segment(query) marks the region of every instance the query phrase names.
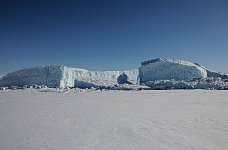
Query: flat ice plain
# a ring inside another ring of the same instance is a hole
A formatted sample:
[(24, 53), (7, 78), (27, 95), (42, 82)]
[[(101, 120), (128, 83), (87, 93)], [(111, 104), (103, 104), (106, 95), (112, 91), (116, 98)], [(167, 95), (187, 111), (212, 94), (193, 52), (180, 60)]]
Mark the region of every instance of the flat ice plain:
[(0, 91), (0, 149), (3, 150), (189, 150), (228, 150), (228, 91), (204, 90), (176, 90), (154, 91), (94, 91), (84, 90), (80, 91), (50, 92), (43, 92), (33, 89), (28, 89), (24, 90), (14, 90)]

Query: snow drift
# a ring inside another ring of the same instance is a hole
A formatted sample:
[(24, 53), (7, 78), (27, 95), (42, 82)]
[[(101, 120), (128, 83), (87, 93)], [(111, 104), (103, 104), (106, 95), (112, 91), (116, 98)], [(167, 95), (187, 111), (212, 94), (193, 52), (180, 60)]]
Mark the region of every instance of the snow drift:
[(153, 59), (141, 63), (141, 67), (139, 69), (139, 75), (140, 81), (141, 83), (145, 83), (149, 81), (162, 80), (173, 80), (171, 79), (178, 80), (190, 80), (196, 78), (205, 78), (207, 77), (207, 73), (206, 69), (202, 66), (196, 63), (192, 63), (187, 61), (172, 59), (168, 59), (156, 58), (158, 59)]

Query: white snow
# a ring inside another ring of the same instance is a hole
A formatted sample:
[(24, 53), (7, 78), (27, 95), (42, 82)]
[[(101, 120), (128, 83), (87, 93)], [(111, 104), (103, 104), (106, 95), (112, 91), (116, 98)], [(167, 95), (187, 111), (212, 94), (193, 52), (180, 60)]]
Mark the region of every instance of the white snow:
[(51, 92), (40, 92), (34, 89), (28, 89), (24, 90), (14, 90), (0, 91), (0, 149), (3, 150), (154, 150), (200, 150), (198, 149), (213, 150), (215, 149), (222, 150), (228, 149), (228, 91), (187, 90), (145, 91), (99, 91), (77, 90), (70, 90), (63, 93)]
[(168, 59), (156, 58), (158, 59), (154, 59), (140, 63), (142, 64), (140, 68), (139, 67), (139, 72), (140, 82), (142, 83), (146, 83), (147, 81), (164, 80), (172, 80), (170, 79), (179, 80), (190, 80), (196, 78), (205, 78), (207, 77), (207, 73), (206, 69), (202, 66), (196, 63), (192, 63), (187, 61), (172, 59)]

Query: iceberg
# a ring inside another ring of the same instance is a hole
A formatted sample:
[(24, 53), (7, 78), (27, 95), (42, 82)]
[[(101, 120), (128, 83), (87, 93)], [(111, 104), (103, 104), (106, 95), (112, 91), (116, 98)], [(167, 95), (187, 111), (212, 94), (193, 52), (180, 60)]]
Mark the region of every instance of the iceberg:
[(123, 71), (90, 71), (85, 69), (77, 68), (72, 68), (64, 66), (58, 65), (50, 65), (46, 66), (43, 66), (28, 68), (13, 72), (8, 74), (4, 76), (0, 79), (0, 85), (1, 87), (8, 86), (15, 86), (36, 85), (45, 85), (49, 87), (58, 87), (62, 88), (71, 87), (83, 87), (87, 88), (94, 87), (106, 87), (111, 86), (115, 84), (117, 84), (117, 80), (118, 76), (124, 72), (129, 78), (130, 81), (136, 82), (137, 80), (138, 74), (138, 70), (136, 69), (129, 70)]
[(174, 59), (169, 59), (155, 58), (157, 59), (152, 59), (148, 61), (145, 61), (141, 63), (141, 67), (139, 69), (139, 75), (140, 83), (145, 83), (149, 81), (162, 80), (185, 80), (189, 80), (197, 78), (205, 78), (207, 77), (207, 73), (206, 69), (202, 66), (196, 63), (193, 63), (186, 61)]
[(59, 86), (59, 82), (62, 77), (62, 75), (61, 66), (57, 65), (51, 65), (47, 66), (41, 66), (29, 68), (24, 69), (10, 73), (2, 77), (0, 81), (0, 85), (1, 87), (6, 86), (10, 87), (11, 86), (19, 86), (21, 87), (27, 85), (46, 85), (50, 87), (57, 87)]
[(161, 58), (157, 58), (142, 62), (138, 70), (134, 69), (122, 71), (92, 71), (84, 69), (78, 68), (67, 67), (62, 65), (52, 65), (33, 67), (20, 70), (16, 71), (0, 77), (0, 87), (7, 87), (2, 89), (14, 89), (30, 87), (38, 87), (46, 86), (50, 88), (65, 88), (69, 87), (82, 88), (87, 89), (85, 88), (107, 89), (136, 89), (137, 86), (140, 89), (145, 89), (145, 87), (142, 88), (143, 85), (148, 86), (152, 89), (192, 89), (199, 88), (208, 89), (206, 88), (215, 89), (227, 89), (228, 75), (209, 70), (197, 63), (194, 63), (182, 60)]

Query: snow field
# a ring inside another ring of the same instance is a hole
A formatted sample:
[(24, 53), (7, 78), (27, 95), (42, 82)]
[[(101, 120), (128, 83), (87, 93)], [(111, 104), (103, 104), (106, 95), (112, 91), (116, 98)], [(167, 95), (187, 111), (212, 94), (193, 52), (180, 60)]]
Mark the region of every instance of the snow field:
[(194, 150), (203, 149), (211, 150), (216, 149), (221, 150), (228, 149), (228, 91), (188, 90), (145, 91), (102, 91), (80, 90), (71, 90), (63, 92), (40, 92), (35, 89), (27, 89), (25, 90), (14, 90), (0, 91), (0, 149), (7, 150), (64, 150), (131, 150), (149, 150), (153, 149), (160, 150), (178, 150), (189, 149)]

